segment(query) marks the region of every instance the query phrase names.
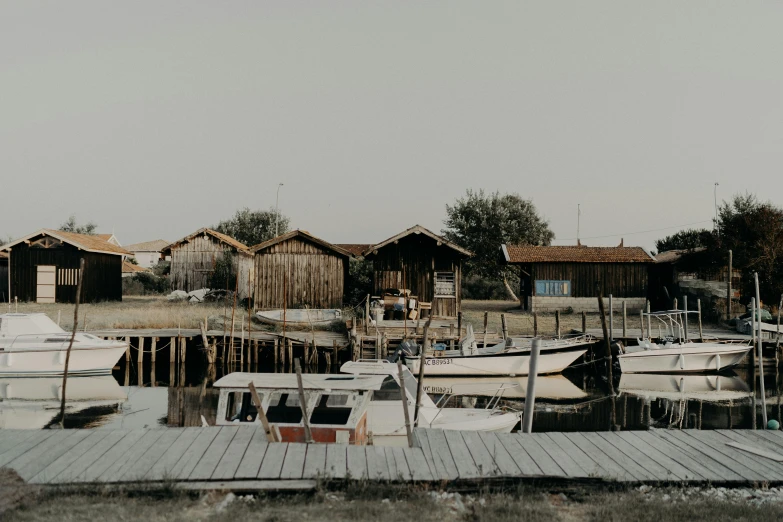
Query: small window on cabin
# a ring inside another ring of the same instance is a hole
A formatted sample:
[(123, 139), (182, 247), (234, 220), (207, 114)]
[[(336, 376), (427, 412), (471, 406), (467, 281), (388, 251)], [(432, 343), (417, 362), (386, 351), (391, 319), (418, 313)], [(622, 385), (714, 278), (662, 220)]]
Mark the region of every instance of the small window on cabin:
[(349, 397), (347, 394), (322, 394), (310, 417), (310, 423), (314, 425), (346, 425), (350, 417), (352, 410), (352, 406), (347, 406)]
[(451, 271), (449, 272), (437, 271), (435, 274), (435, 297), (456, 297), (456, 289), (455, 272)]
[(566, 280), (536, 280), (535, 283), (536, 296), (567, 297), (571, 295), (571, 282)]
[[(233, 422), (255, 422), (257, 415), (257, 409), (252, 401), (251, 392), (234, 391), (229, 393), (228, 398), (228, 404), (226, 410), (226, 420)], [(259, 394), (259, 400), (262, 400), (263, 394)]]
[(299, 424), (302, 420), (302, 413), (299, 402), (298, 395), (286, 393), (275, 393), (271, 396), (269, 406), (266, 412), (267, 420), (272, 423)]

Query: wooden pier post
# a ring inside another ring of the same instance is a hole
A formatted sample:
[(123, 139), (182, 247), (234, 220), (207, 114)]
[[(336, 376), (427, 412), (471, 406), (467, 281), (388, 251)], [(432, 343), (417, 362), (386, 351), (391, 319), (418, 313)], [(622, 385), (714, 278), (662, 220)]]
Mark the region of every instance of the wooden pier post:
[(339, 351), (336, 338), (333, 341), (332, 353), (332, 357), (335, 365), (339, 365), (338, 356), (338, 351)]
[(675, 297), (673, 300), (673, 310), (679, 310), (678, 305), (678, 299)]
[(698, 324), (699, 337), (701, 343), (702, 342), (704, 341), (703, 336), (702, 315), (701, 300), (697, 299)]
[(412, 428), (411, 430), (410, 416), (405, 385), (404, 375), (402, 365), (402, 360), (398, 358), (397, 364), (398, 370), (398, 374), (400, 381), (400, 387), (401, 399), (403, 407), (405, 421), (405, 425), (408, 443), (408, 447), (413, 447)]
[(138, 373), (138, 385), (143, 387), (143, 366), (144, 342), (144, 337), (139, 337), (138, 340), (137, 361)]
[(364, 325), (365, 335), (369, 335), (370, 315), (370, 294), (367, 294), (365, 301), (365, 308)]
[(536, 337), (538, 336), (538, 319), (537, 312), (533, 311), (533, 336)]
[(170, 367), (169, 382), (169, 386), (171, 387), (175, 386), (175, 381), (176, 373), (175, 375), (176, 355), (176, 349), (177, 345), (176, 341), (176, 337), (171, 337), (169, 345), (169, 359)]
[(505, 341), (508, 337), (508, 333), (506, 319), (505, 313), (501, 313), (501, 318), (502, 336)]
[(528, 380), (522, 422), (522, 433), (531, 433), (533, 421), (535, 401), (535, 387), (537, 376), (537, 365), (540, 352), (540, 339), (534, 338), (532, 342), (530, 357), (529, 361)]
[(728, 262), (727, 285), (727, 301), (726, 320), (727, 322), (731, 320), (732, 296), (732, 289), (733, 257), (732, 250), (729, 250), (728, 255)]
[(611, 347), (610, 336), (607, 330), (605, 307), (602, 295), (599, 291), (598, 300), (600, 317), (605, 343), (606, 343), (608, 378), (608, 382), (610, 390), (610, 393), (613, 397), (615, 394), (613, 384), (612, 366), (613, 362)]
[(586, 334), (586, 311), (583, 310), (581, 313), (582, 323), (582, 333), (585, 334)]
[(614, 331), (613, 326), (613, 295), (610, 293), (608, 297), (609, 301), (609, 339), (610, 345), (613, 340)]
[(156, 361), (157, 345), (158, 337), (152, 337), (151, 340), (150, 356), (151, 360), (150, 379), (150, 383), (152, 387), (156, 387)]
[(179, 384), (180, 386), (184, 386), (186, 379), (186, 357), (187, 337), (180, 337), (180, 362), (179, 364), (180, 368), (179, 377), (180, 375)]
[(463, 316), (461, 311), (459, 311), (457, 315), (457, 321), (458, 335), (460, 339), (462, 335), (462, 330)]
[(555, 313), (555, 334), (557, 338), (561, 338), (561, 329), (560, 314), (560, 310), (556, 310)]
[[(639, 313), (640, 321), (640, 339), (645, 339), (645, 329), (644, 314), (644, 310), (640, 309)], [(648, 335), (649, 337), (649, 333), (648, 331)]]
[(426, 359), (426, 355), (429, 350), (430, 345), (428, 337), (428, 332), (431, 321), (431, 316), (424, 326), (423, 341), (422, 347), (419, 360), (419, 365), (416, 400), (414, 408), (414, 426), (417, 427), (419, 418), (419, 411), (421, 404), (421, 398), (423, 395), (423, 388), (424, 372)]
[(649, 315), (651, 310), (651, 304), (649, 300), (646, 300), (647, 320), (647, 334), (650, 339), (652, 339), (651, 322), (651, 316)]
[(622, 302), (622, 334), (623, 342), (626, 342), (627, 336), (627, 304), (624, 299)]
[(776, 339), (775, 355), (776, 359), (776, 367), (779, 366), (780, 337), (781, 315), (781, 310), (783, 307), (783, 293), (780, 299), (780, 303), (779, 303), (777, 316)]
[(275, 337), (273, 341), (274, 361), (275, 371), (274, 369), (275, 374), (278, 370), (280, 354), (279, 353), (279, 338)]
[(248, 385), (251, 393), (251, 397), (258, 413), (258, 417), (260, 420), (266, 435), (268, 442), (281, 442), (276, 436), (275, 431), (271, 429), (270, 425), (263, 409), (261, 401), (253, 382), (251, 381)]
[(293, 370), (294, 361), (293, 356), (293, 342), (291, 339), (287, 339), (288, 349), (288, 356), (289, 372), (292, 372)]
[(684, 317), (684, 338), (687, 343), (689, 338), (689, 334), (688, 332), (689, 328), (688, 313), (688, 297), (686, 294), (683, 298), (684, 312), (685, 312)]

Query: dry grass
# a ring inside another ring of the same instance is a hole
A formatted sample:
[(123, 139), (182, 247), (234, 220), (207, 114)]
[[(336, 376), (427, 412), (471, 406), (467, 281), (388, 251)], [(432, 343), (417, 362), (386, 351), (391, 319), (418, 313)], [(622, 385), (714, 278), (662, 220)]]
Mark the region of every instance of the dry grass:
[[(515, 301), (481, 301), (463, 300), (462, 305), (464, 319), (472, 324), (476, 332), (483, 331), (484, 312), (488, 312), (488, 330), (497, 332), (501, 332), (501, 313), (505, 313), (508, 328), (511, 335), (533, 335), (534, 330), (533, 314), (519, 310), (519, 303)], [(554, 312), (545, 314), (538, 314), (538, 335), (554, 335), (556, 331)], [(573, 330), (581, 330), (582, 324), (581, 314), (572, 313), (572, 314), (561, 313), (561, 333), (565, 334)], [(601, 329), (600, 317), (597, 313), (587, 314), (587, 329)], [(628, 317), (629, 327), (638, 327), (638, 317)]]

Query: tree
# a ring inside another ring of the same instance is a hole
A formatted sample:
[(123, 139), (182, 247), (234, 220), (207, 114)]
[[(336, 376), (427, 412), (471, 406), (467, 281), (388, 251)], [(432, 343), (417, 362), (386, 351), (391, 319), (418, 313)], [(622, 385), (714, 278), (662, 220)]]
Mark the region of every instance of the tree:
[(275, 237), (275, 222), (277, 216), (279, 235), (289, 231), (290, 219), (274, 209), (264, 211), (260, 210), (252, 211), (246, 207), (237, 211), (232, 218), (220, 222), (212, 229), (229, 236), (249, 246), (253, 246)]
[(714, 242), (713, 233), (706, 229), (687, 229), (668, 236), (662, 239), (656, 240), (655, 245), (658, 253), (671, 250), (693, 250), (697, 248), (706, 247)]
[(445, 238), (471, 251), (475, 255), (465, 263), (465, 276), (476, 276), (503, 281), (509, 294), (516, 298), (508, 282), (509, 277), (516, 277), (515, 273), (502, 261), (501, 244), (550, 245), (555, 236), (545, 219), (541, 218), (532, 200), (523, 199), (519, 194), (501, 194), (497, 192), (488, 195), (482, 190), (476, 192), (467, 189), (465, 197), (459, 198), (454, 205), (446, 205), (447, 217), (445, 221), (446, 228), (441, 232)]
[(60, 225), (59, 230), (67, 232), (90, 235), (94, 235), (98, 225), (91, 221), (83, 225), (78, 225), (76, 220), (75, 215), (71, 215), (66, 222)]

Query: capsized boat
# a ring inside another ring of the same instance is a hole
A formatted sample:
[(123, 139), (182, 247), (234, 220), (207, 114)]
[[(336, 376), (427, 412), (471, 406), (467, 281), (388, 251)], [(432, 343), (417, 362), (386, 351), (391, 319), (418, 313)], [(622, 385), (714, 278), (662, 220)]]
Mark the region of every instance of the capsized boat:
[(275, 310), (260, 311), (255, 314), (258, 320), (266, 324), (281, 325), (285, 322), (286, 325), (303, 327), (316, 326), (327, 326), (334, 321), (342, 320), (342, 311), (338, 309), (279, 309)]
[(644, 314), (666, 326), (667, 333), (662, 342), (656, 343), (649, 339), (639, 339), (637, 345), (629, 346), (624, 349), (625, 353), (619, 355), (618, 359), (622, 373), (694, 373), (717, 372), (738, 365), (752, 348), (747, 342), (707, 342), (697, 343), (685, 340), (683, 323), (686, 312), (677, 310)]
[[(65, 331), (43, 313), (22, 314), (18, 313), (0, 314), (0, 376), (40, 376), (63, 375), (67, 350), (70, 343), (71, 333)], [(99, 375), (110, 374), (113, 367), (125, 352), (128, 345), (124, 342), (105, 340), (87, 333), (76, 333), (71, 351), (68, 370), (68, 375)]]
[[(424, 356), (424, 375), (429, 376), (524, 376), (529, 374), (530, 356), (530, 349), (517, 346), (509, 339), (495, 345), (479, 349), (474, 336), (472, 326), (468, 324), (466, 337), (460, 341), (460, 349), (436, 351)], [(566, 350), (541, 351), (538, 358), (536, 373), (540, 375), (560, 373), (586, 352), (585, 347)], [(418, 375), (421, 358), (416, 350), (407, 349), (412, 346), (406, 344), (398, 353), (404, 358), (404, 362), (413, 373)]]
[[(362, 361), (345, 363), (341, 369), (344, 374), (303, 374), (303, 388), (311, 435), (316, 442), (339, 442), (357, 444), (404, 445), (407, 437), (397, 366), (386, 361)], [(305, 442), (305, 434), (296, 376), (292, 374), (265, 374), (236, 372), (223, 377), (213, 385), (220, 390), (216, 420), (218, 425), (251, 424), (261, 423), (248, 386), (251, 381), (257, 389), (263, 410), (270, 424), (278, 430), (283, 442)], [(421, 398), (418, 427), (510, 432), (520, 419), (520, 413), (504, 413), (496, 409), (438, 408), (426, 392)], [(404, 382), (410, 419), (414, 416), (417, 381), (408, 369), (403, 367)]]

